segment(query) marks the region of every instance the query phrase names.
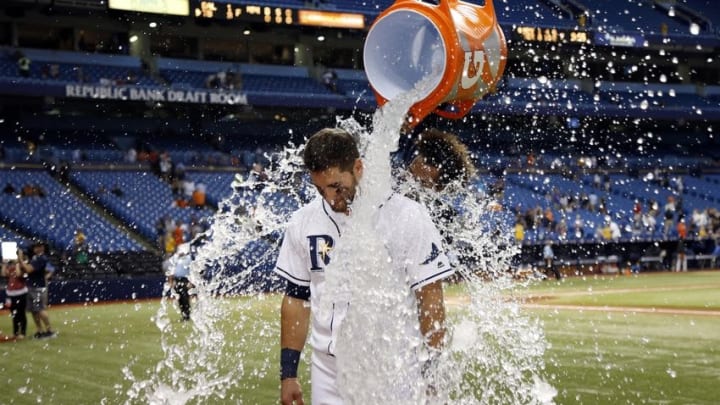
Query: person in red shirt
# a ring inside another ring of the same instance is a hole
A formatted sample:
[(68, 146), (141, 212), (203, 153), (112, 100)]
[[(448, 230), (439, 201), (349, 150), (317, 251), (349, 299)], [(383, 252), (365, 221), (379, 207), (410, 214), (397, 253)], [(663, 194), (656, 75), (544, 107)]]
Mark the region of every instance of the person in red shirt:
[(13, 333), (16, 340), (20, 340), (25, 338), (27, 327), (26, 306), (28, 290), (22, 273), (16, 261), (13, 260), (6, 263), (2, 263), (1, 275), (8, 278), (7, 283), (6, 294), (10, 309), (12, 318), (13, 329)]

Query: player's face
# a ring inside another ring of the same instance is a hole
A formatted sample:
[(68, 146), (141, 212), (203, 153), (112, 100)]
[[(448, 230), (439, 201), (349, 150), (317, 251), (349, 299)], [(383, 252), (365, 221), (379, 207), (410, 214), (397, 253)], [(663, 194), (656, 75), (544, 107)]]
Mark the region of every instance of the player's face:
[(422, 156), (416, 156), (411, 163), (408, 169), (415, 179), (421, 183), (425, 187), (431, 188), (436, 187), (440, 172), (438, 168), (427, 164)]
[(349, 208), (355, 196), (359, 179), (362, 173), (362, 162), (358, 159), (355, 164), (352, 171), (341, 171), (339, 167), (332, 167), (322, 171), (314, 172), (310, 173), (311, 180), (321, 195), (335, 212), (349, 213)]

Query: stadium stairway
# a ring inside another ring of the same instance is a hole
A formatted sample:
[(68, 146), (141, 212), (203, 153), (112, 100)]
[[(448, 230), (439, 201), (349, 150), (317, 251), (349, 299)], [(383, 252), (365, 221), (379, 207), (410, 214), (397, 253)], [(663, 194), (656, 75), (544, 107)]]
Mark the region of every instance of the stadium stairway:
[(99, 205), (98, 201), (87, 194), (70, 179), (67, 183), (63, 183), (71, 193), (84, 202), (92, 209), (113, 225), (117, 226), (131, 238), (141, 245), (146, 251), (158, 255), (162, 255), (155, 244), (133, 229), (120, 219), (116, 217), (108, 210), (104, 206)]

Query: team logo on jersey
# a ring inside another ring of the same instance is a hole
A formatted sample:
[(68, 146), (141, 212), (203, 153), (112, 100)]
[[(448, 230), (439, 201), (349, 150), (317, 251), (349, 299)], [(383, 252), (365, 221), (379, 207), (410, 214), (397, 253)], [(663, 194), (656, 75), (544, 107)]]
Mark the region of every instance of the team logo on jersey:
[(433, 261), (437, 258), (438, 258), (440, 254), (440, 250), (439, 249), (435, 243), (431, 243), (431, 251), (429, 255), (421, 265), (425, 265), (432, 262)]
[(311, 263), (311, 271), (321, 271), (325, 268), (320, 266), (320, 259), (324, 265), (329, 264), (330, 260), (329, 254), (334, 246), (334, 241), (331, 236), (327, 235), (308, 235), (309, 248)]

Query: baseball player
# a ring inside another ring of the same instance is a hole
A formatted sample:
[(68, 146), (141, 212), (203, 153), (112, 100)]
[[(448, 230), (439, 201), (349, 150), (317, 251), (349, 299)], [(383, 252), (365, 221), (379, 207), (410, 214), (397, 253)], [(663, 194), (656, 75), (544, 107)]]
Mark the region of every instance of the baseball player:
[[(342, 242), (342, 236), (351, 215), (351, 205), (359, 189), (358, 185), (363, 173), (363, 162), (360, 158), (357, 146), (352, 136), (343, 130), (326, 128), (313, 135), (307, 142), (303, 158), (311, 180), (321, 196), (294, 213), (287, 227), (276, 266), (275, 272), (288, 281), (281, 309), (281, 404), (304, 404), (301, 384), (296, 376), (301, 352), (305, 344), (308, 330), (311, 326), (310, 343), (312, 350), (312, 381), (311, 396), (313, 404), (342, 404), (343, 400), (336, 384), (337, 370), (334, 352), (336, 335), (350, 303), (333, 303), (333, 313), (323, 314), (316, 306), (316, 301), (324, 294), (325, 272)], [(393, 271), (402, 272), (406, 284), (402, 286), (412, 298), (406, 305), (415, 306), (406, 313), (418, 315), (407, 321), (415, 325), (407, 329), (409, 333), (419, 334), (431, 352), (441, 351), (445, 334), (445, 312), (441, 280), (455, 272), (442, 250), (441, 238), (425, 209), (418, 203), (398, 194), (392, 194), (377, 210), (373, 225), (378, 236), (392, 234), (396, 236), (386, 241)]]

